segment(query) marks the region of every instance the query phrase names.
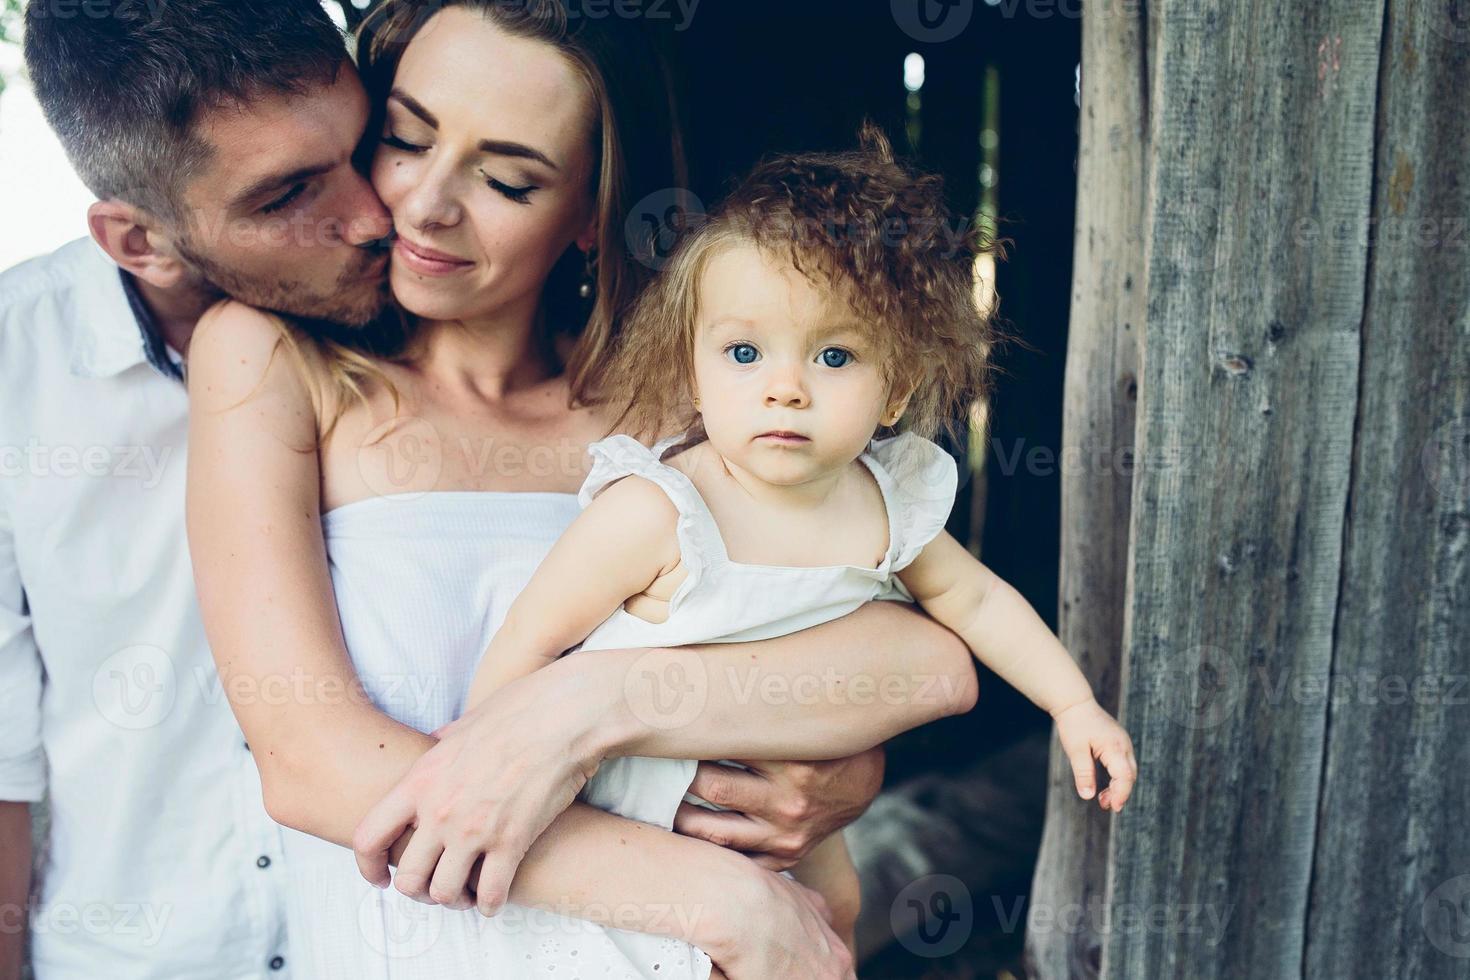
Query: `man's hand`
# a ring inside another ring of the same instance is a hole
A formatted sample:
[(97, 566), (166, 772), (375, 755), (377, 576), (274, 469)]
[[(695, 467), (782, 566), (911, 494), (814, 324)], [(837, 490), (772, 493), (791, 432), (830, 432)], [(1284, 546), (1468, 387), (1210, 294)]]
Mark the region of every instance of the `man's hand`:
[(748, 853), (760, 865), (778, 871), (792, 867), (823, 840), (864, 813), (882, 785), (885, 757), (881, 746), (844, 759), (821, 762), (740, 761), (749, 771), (714, 763), (701, 763), (689, 792), (728, 810), (714, 811), (692, 804), (681, 804), (674, 825), (675, 831)]

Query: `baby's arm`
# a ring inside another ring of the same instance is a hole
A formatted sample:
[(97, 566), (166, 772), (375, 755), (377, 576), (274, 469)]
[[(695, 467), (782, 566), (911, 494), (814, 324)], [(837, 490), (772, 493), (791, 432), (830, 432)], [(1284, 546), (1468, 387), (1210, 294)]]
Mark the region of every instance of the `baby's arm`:
[(506, 684), (552, 662), (567, 649), (582, 641), (628, 598), (644, 591), (662, 574), (673, 569), (681, 559), (676, 534), (677, 509), (661, 488), (640, 476), (628, 476), (606, 487), (562, 534), (513, 603), (489, 645), (471, 684), (466, 711)]
[(934, 618), (959, 634), (980, 661), (1054, 717), (1062, 745), (1071, 760), (1078, 791), (1085, 798), (1092, 798), (1094, 786), (1093, 759), (1098, 758), (1109, 771), (1110, 784), (1098, 798), (1104, 809), (1119, 810), (1131, 791), (1137, 769), (1131, 741), (1120, 725), (1095, 702), (1091, 688), (1068, 652), (1019, 593), (985, 566), (946, 532), (941, 532), (898, 577), (911, 594)]

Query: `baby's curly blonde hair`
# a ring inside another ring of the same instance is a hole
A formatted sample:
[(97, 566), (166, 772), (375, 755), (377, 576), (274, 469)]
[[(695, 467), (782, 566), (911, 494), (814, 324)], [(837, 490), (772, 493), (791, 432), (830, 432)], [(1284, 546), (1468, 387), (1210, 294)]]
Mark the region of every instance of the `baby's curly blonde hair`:
[[(673, 250), (661, 275), (646, 288), (630, 311), (606, 375), (604, 395), (621, 413), (612, 429), (646, 437), (669, 431), (691, 430), (691, 443), (704, 435), (693, 407), (693, 361), (701, 275), (712, 257), (725, 248), (753, 245), (769, 257), (784, 257), (814, 284), (843, 290), (880, 351), (891, 402), (911, 392), (902, 427), (931, 439), (943, 432), (955, 438), (968, 427), (971, 405), (991, 391), (991, 352), (999, 337), (993, 317), (976, 305), (974, 270), (976, 256), (988, 250), (1003, 258), (1003, 245), (972, 224), (955, 225), (944, 202), (941, 177), (915, 172), (896, 160), (885, 134), (872, 123), (864, 123), (856, 151), (783, 155), (767, 158)], [(881, 427), (878, 434), (895, 434), (898, 425)]]

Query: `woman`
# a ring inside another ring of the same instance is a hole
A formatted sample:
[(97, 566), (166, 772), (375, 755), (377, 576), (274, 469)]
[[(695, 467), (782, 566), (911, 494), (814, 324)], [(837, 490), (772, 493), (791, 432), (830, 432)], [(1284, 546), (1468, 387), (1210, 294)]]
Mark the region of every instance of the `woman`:
[[(624, 209), (646, 191), (681, 184), (668, 103), (637, 88), (654, 76), (626, 21), (569, 17), (559, 2), (388, 3), (365, 25), (359, 58), (381, 127), (371, 176), (398, 229), (390, 284), (414, 326), (395, 355), (369, 357), (323, 339), (297, 338), (270, 316), (233, 304), (217, 309), (196, 331), (191, 349), (190, 535), (203, 610), (219, 669), (258, 762), (271, 815), (304, 833), (288, 834), (293, 956), (306, 977), (570, 975), (662, 977), (850, 977), (852, 964), (811, 892), (727, 849), (573, 804), (535, 844), (515, 875), (506, 912), (491, 920), (478, 915), (461, 892), (476, 854), (423, 831), (406, 836), (399, 868), (433, 869), (399, 891), (439, 897), (439, 909), (366, 885), (345, 848), (359, 819), (434, 742), (425, 734), (455, 719), (477, 660), (511, 600), (576, 512), (587, 443), (606, 434), (610, 414), (595, 401), (602, 358), (644, 273), (622, 248)], [(317, 763), (312, 739), (347, 729), (365, 750), (348, 771)], [(268, 703), (236, 679), (302, 677), (287, 703)], [(886, 736), (856, 734), (839, 743), (853, 752)], [(647, 137), (636, 144), (619, 125), (631, 119)]]

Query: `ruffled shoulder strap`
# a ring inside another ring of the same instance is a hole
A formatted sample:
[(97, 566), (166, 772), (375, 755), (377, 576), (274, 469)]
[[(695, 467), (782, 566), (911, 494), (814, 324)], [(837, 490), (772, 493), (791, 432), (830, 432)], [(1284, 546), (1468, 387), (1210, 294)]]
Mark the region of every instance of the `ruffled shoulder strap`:
[(687, 479), (683, 484), (669, 477), (670, 466), (660, 461), (664, 453), (679, 437), (668, 437), (648, 447), (626, 434), (616, 434), (590, 444), (587, 450), (592, 459), (592, 466), (578, 493), (578, 502), (584, 510), (602, 489), (624, 476), (640, 475), (662, 486), (682, 512), (688, 501)]
[(882, 469), (888, 478), (883, 488), (886, 494), (892, 535), (891, 550), (895, 555), (891, 569), (898, 572), (916, 559), (926, 545), (943, 530), (953, 508), (958, 486), (957, 468), (954, 459), (939, 445), (913, 432), (906, 432), (897, 436), (873, 441), (866, 455)]
[(722, 546), (717, 525), (697, 489), (685, 474), (662, 461), (665, 452), (682, 441), (687, 434), (669, 436), (648, 447), (626, 434), (616, 434), (590, 444), (587, 450), (592, 459), (592, 466), (578, 493), (578, 502), (583, 509), (590, 505), (597, 494), (612, 482), (629, 475), (641, 476), (661, 487), (679, 512), (677, 534), (682, 558), (688, 573), (688, 583), (679, 589), (680, 595), (687, 594), (708, 564), (707, 556), (719, 554)]

